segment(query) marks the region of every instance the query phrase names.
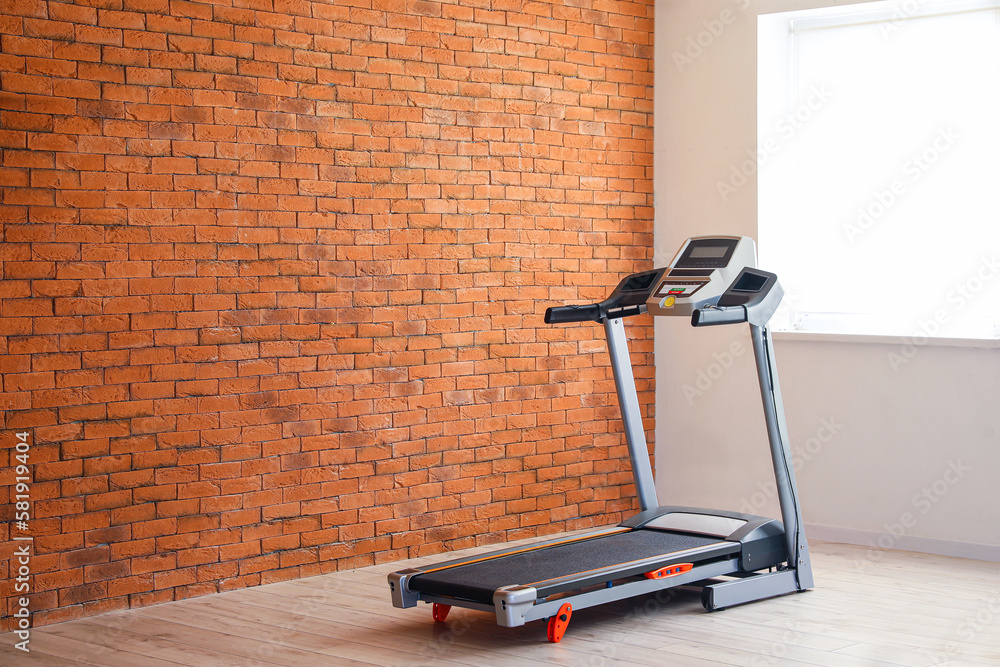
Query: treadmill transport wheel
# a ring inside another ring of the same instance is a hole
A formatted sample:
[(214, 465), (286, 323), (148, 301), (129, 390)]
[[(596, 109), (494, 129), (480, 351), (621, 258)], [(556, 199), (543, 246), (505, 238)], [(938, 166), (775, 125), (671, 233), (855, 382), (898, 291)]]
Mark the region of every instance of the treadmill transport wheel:
[(444, 622), (449, 614), (451, 607), (452, 606), (438, 603), (433, 603), (432, 610), (432, 615), (434, 620), (440, 622)]
[(572, 613), (572, 607), (570, 603), (564, 603), (560, 608), (555, 616), (549, 618), (547, 629), (548, 642), (556, 643), (560, 642), (568, 626)]

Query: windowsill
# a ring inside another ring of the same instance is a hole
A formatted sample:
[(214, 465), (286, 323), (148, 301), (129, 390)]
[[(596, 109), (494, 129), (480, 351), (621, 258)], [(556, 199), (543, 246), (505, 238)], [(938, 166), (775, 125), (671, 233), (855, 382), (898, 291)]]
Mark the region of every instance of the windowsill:
[(809, 331), (799, 330), (772, 330), (771, 334), (774, 340), (814, 341), (820, 342), (859, 343), (869, 343), (893, 345), (915, 345), (919, 347), (960, 347), (969, 348), (1000, 349), (1000, 339), (994, 338), (966, 338), (944, 337), (928, 337), (923, 335), (867, 334), (858, 334), (839, 332)]

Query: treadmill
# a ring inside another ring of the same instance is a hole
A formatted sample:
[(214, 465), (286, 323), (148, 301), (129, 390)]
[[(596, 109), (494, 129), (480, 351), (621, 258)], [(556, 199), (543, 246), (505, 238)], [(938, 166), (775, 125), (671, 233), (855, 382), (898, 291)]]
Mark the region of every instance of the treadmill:
[[(757, 270), (755, 241), (748, 237), (711, 236), (687, 239), (668, 267), (632, 274), (621, 281), (608, 298), (599, 303), (548, 308), (544, 320), (549, 324), (592, 321), (603, 323), (641, 512), (618, 525), (587, 533), (391, 573), (388, 580), (394, 607), (409, 608), (421, 601), (433, 604), (433, 619), (444, 621), (452, 605), (491, 612), (500, 626), (513, 627), (548, 618), (548, 640), (558, 643), (566, 630), (572, 611), (677, 586), (700, 587), (704, 609), (711, 611), (814, 587), (807, 542), (803, 530), (771, 337), (766, 326), (784, 294), (775, 274)], [(658, 505), (626, 338), (623, 319), (646, 312), (656, 316), (688, 316), (695, 327), (749, 323), (782, 520), (729, 511)]]

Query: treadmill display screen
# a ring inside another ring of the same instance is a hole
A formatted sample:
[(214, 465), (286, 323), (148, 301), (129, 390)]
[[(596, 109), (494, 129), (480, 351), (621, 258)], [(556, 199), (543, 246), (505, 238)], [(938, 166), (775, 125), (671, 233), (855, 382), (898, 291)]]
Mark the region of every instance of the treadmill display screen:
[(693, 248), (688, 256), (694, 259), (715, 258), (721, 258), (725, 256), (728, 248), (724, 246), (719, 247), (715, 246), (703, 246)]
[(672, 268), (700, 269), (708, 269), (723, 268), (727, 266), (739, 241), (737, 238), (701, 238), (691, 240), (678, 260)]

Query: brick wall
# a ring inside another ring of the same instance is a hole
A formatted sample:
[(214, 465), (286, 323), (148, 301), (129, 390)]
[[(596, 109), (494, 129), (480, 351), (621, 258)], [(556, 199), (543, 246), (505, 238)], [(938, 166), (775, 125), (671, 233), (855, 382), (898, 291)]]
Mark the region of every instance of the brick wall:
[[(4, 485), (13, 482), (15, 430), (31, 433), (32, 608), (36, 624), (458, 548), (613, 522), (635, 506), (602, 331), (598, 325), (545, 326), (541, 316), (548, 304), (601, 298), (625, 274), (651, 267), (652, 1), (574, 0), (339, 1), (7, 0), (0, 7), (0, 167), (2, 240), (0, 302)], [(640, 388), (652, 432), (652, 326), (644, 316), (630, 328)], [(14, 489), (3, 485), (0, 578), (10, 584)]]

